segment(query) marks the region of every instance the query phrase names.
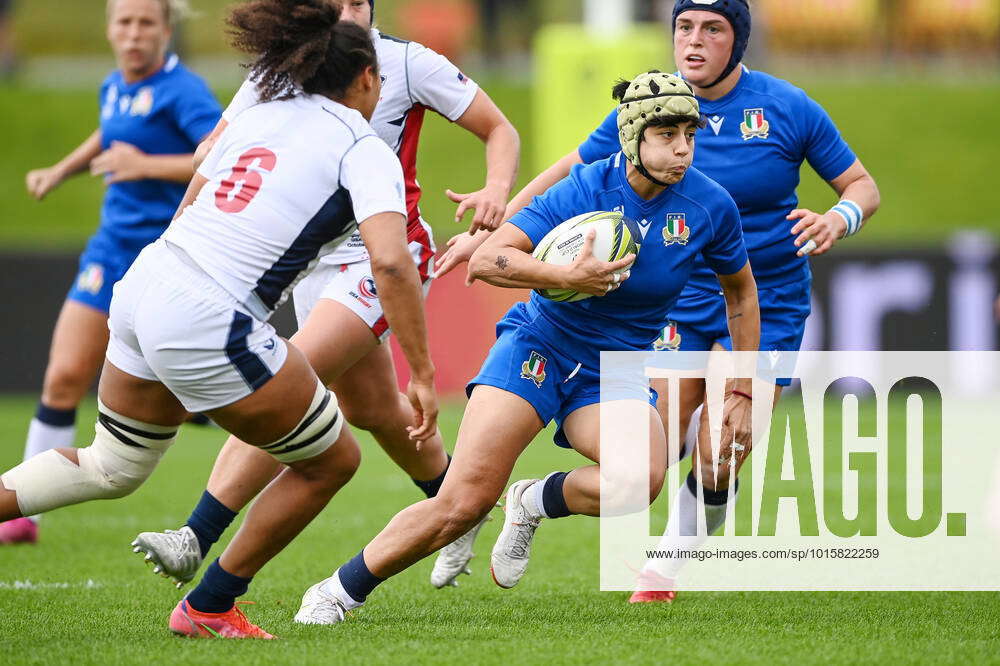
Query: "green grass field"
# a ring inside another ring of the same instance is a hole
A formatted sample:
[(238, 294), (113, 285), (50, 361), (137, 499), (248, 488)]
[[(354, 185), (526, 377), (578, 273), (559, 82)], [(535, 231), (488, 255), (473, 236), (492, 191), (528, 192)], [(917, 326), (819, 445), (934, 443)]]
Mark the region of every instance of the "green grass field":
[[(357, 476), (302, 536), (260, 573), (247, 598), (258, 602), (247, 610), (251, 618), (283, 639), (272, 643), (180, 640), (169, 635), (166, 618), (181, 594), (162, 579), (152, 576), (127, 545), (137, 531), (181, 525), (202, 488), (223, 436), (219, 430), (188, 427), (151, 480), (133, 496), (122, 500), (68, 508), (45, 517), (39, 546), (0, 547), (0, 664), (86, 663), (90, 664), (173, 663), (225, 664), (288, 663), (662, 663), (999, 663), (1000, 603), (995, 593), (685, 593), (672, 605), (629, 606), (623, 593), (598, 592), (598, 522), (581, 517), (551, 522), (539, 530), (529, 574), (516, 590), (500, 591), (488, 576), (488, 554), (500, 521), (488, 525), (481, 534), (471, 577), (463, 577), (461, 588), (436, 591), (427, 582), (432, 562), (426, 560), (381, 587), (349, 622), (333, 628), (297, 626), (291, 621), (303, 590), (353, 554), (402, 506), (419, 498), (419, 493), (366, 436), (361, 438), (365, 459)], [(18, 462), (33, 398), (0, 399), (0, 470)], [(579, 465), (577, 454), (553, 447), (543, 435), (528, 450), (513, 475), (532, 476)], [(462, 406), (453, 404), (442, 412), (442, 428), (447, 442), (454, 441)], [(90, 401), (80, 414), (80, 443), (87, 443), (95, 406)]]
[[(992, 172), (996, 155), (1000, 153), (1000, 133), (981, 130), (1000, 122), (1000, 86), (955, 82), (942, 90), (922, 80), (906, 80), (885, 84), (796, 81), (826, 107), (882, 188), (882, 210), (864, 232), (844, 246), (938, 246), (958, 228), (996, 229), (1000, 192), (982, 176)], [(0, 117), (5, 119), (4, 161), (0, 162), (0, 196), (5, 206), (0, 218), (0, 246), (9, 249), (79, 249), (97, 224), (102, 185), (89, 176), (78, 176), (38, 204), (24, 192), (24, 175), (29, 169), (55, 163), (97, 126), (96, 79), (91, 90), (41, 90), (17, 87), (0, 87)], [(440, 244), (464, 228), (453, 223), (455, 206), (443, 195), (446, 187), (462, 193), (480, 188), (483, 182), (484, 162), (482, 147), (475, 138), (430, 112), (422, 135), (418, 168), (424, 192), (422, 208)], [(520, 184), (531, 180), (532, 132), (528, 87), (507, 82), (482, 82), (521, 133), (523, 152)], [(834, 203), (833, 193), (806, 165), (799, 193), (802, 206), (824, 211)], [(927, 116), (928, 100), (947, 97), (947, 117)], [(216, 91), (221, 100), (228, 100), (232, 91)]]

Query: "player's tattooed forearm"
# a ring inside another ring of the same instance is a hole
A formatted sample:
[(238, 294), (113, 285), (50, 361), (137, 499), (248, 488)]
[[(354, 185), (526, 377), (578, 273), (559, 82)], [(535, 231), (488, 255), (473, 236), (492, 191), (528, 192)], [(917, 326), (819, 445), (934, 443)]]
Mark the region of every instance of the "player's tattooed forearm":
[(743, 316), (743, 313), (739, 312), (741, 313), (735, 313), (728, 317), (730, 321), (739, 318)]
[(501, 272), (505, 270), (509, 264), (509, 260), (503, 255), (499, 255), (496, 260), (495, 264)]

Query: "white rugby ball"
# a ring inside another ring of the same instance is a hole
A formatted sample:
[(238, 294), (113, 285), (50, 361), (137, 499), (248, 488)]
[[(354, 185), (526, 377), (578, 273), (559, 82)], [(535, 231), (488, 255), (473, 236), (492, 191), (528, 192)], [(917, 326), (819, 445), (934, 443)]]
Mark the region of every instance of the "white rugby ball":
[[(609, 262), (617, 261), (630, 254), (637, 255), (640, 247), (641, 235), (637, 224), (619, 212), (596, 211), (577, 216), (560, 224), (547, 233), (535, 247), (533, 255), (536, 259), (554, 265), (565, 266), (575, 261), (583, 248), (587, 233), (592, 229), (596, 231), (593, 246), (593, 255), (599, 260)], [(537, 293), (547, 299), (563, 302), (572, 302), (589, 298), (590, 294), (581, 293), (570, 289), (539, 289)]]

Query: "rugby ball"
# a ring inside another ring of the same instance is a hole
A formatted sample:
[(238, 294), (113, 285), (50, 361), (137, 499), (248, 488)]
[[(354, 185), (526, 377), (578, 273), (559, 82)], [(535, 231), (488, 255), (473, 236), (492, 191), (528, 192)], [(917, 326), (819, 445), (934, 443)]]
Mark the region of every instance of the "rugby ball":
[[(638, 225), (619, 212), (598, 211), (579, 215), (556, 226), (542, 238), (533, 251), (534, 258), (553, 265), (566, 266), (576, 260), (584, 245), (587, 233), (592, 229), (596, 231), (593, 247), (593, 254), (599, 260), (609, 262), (617, 261), (630, 254), (638, 254), (641, 238)], [(568, 289), (538, 289), (537, 293), (546, 299), (562, 302), (573, 302), (588, 298), (592, 295)]]

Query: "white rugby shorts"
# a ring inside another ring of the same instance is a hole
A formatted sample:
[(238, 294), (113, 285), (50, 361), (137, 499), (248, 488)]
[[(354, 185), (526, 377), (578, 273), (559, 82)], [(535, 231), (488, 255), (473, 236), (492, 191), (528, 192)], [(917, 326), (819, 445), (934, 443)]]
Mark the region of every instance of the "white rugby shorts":
[[(320, 263), (295, 286), (292, 297), (299, 329), (303, 326), (318, 301), (325, 298), (342, 304), (364, 321), (381, 343), (389, 336), (390, 332), (377, 292), (369, 259), (366, 254), (363, 259), (352, 263), (340, 264)], [(408, 245), (422, 281), (425, 298), (429, 291), (432, 280), (432, 263), (434, 259), (434, 249), (428, 237), (424, 239), (411, 239)]]
[(131, 375), (165, 384), (189, 412), (205, 412), (234, 403), (258, 389), (280, 370), (287, 357), (287, 346), (271, 325), (256, 319), (232, 296), (200, 269), (179, 249), (160, 239), (144, 249), (123, 279), (115, 285), (109, 316), (110, 339), (106, 359), (114, 366)]

